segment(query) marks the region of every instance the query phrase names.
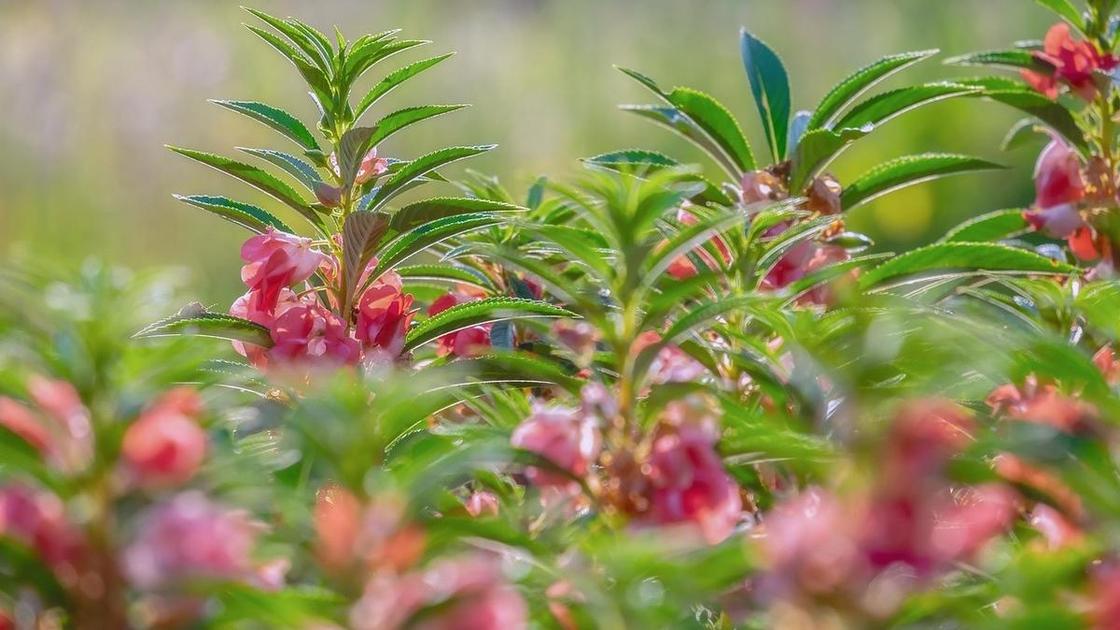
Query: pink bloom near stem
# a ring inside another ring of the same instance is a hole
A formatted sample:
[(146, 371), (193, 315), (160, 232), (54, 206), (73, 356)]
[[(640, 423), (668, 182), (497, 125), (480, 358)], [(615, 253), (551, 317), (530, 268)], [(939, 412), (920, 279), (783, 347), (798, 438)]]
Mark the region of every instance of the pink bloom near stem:
[(413, 315), (411, 311), (413, 296), (403, 293), (400, 277), (393, 272), (381, 277), (363, 293), (358, 303), (358, 313), (356, 331), (357, 337), (366, 349), (376, 349), (389, 358), (396, 358), (402, 350), (406, 334)]
[(299, 303), (278, 316), (272, 326), (271, 335), (274, 345), (269, 351), (269, 357), (284, 363), (308, 363), (320, 365), (338, 365), (355, 364), (360, 360), (361, 352), (358, 341), (349, 335), (347, 324), (319, 303)]
[(50, 379), (40, 376), (32, 376), (28, 381), (28, 391), (35, 405), (34, 410), (12, 399), (0, 395), (0, 425), (17, 435), (41, 453), (51, 465), (69, 471), (83, 468), (92, 457), (93, 437), (89, 414), (74, 387), (65, 381)]
[[(491, 325), (487, 324), (480, 326), (474, 326), (445, 335), (437, 341), (437, 355), (442, 356), (470, 357), (482, 355), (489, 351), (491, 344), (490, 335)], [(426, 313), (430, 316), (434, 316), (453, 306), (472, 301), (471, 297), (458, 293), (447, 293), (433, 302)]]
[(357, 630), (396, 630), (406, 627), (415, 630), (522, 630), (528, 626), (528, 608), (516, 589), (506, 582), (497, 561), (480, 555), (440, 560), (424, 570), (399, 577), (384, 574), (376, 575), (368, 582), (363, 596), (351, 611), (351, 626)]
[(282, 232), (270, 228), (264, 233), (250, 238), (242, 246), (241, 255), (247, 264), (242, 267), (241, 276), (244, 283), (252, 290), (261, 294), (257, 308), (269, 312), (276, 306), (281, 290), (308, 279), (328, 256), (312, 248), (310, 239)]
[(195, 579), (254, 581), (257, 570), (250, 559), (260, 528), (245, 512), (230, 510), (213, 502), (200, 492), (190, 491), (178, 495), (146, 512), (133, 540), (123, 553), (123, 564), (126, 574), (135, 586), (144, 589), (158, 588), (181, 581)]
[(145, 411), (126, 431), (122, 445), (122, 460), (128, 471), (140, 485), (148, 487), (159, 487), (183, 484), (193, 477), (203, 462), (207, 449), (207, 434), (198, 424), (198, 417), (201, 413), (201, 402), (196, 392), (189, 388), (179, 388), (164, 395)]
[[(594, 419), (583, 414), (580, 410), (561, 407), (534, 404), (532, 414), (512, 433), (511, 442), (513, 446), (536, 453), (560, 468), (579, 478), (587, 475), (601, 448), (601, 439), (599, 430)], [(559, 486), (569, 488), (576, 482), (569, 476), (543, 468), (531, 466), (527, 468), (526, 475), (533, 484), (543, 487)]]
[[(811, 241), (802, 241), (789, 249), (769, 271), (763, 281), (761, 287), (767, 290), (776, 290), (784, 288), (814, 272), (836, 263), (843, 262), (849, 259), (849, 255), (844, 248), (834, 245), (822, 244)], [(802, 301), (817, 304), (826, 304), (831, 296), (827, 286), (817, 288), (803, 296)]]
[(664, 412), (669, 422), (663, 425), (653, 443), (649, 464), (650, 502), (649, 519), (658, 524), (695, 524), (709, 543), (718, 543), (730, 535), (741, 516), (742, 505), (738, 486), (727, 473), (715, 448), (718, 432), (715, 419), (690, 400), (672, 402)]
[(1029, 70), (1021, 70), (1022, 77), (1037, 90), (1052, 99), (1056, 99), (1059, 93), (1060, 84), (1064, 84), (1085, 101), (1092, 101), (1098, 93), (1095, 74), (1098, 70), (1108, 72), (1117, 66), (1117, 58), (1110, 54), (1101, 54), (1092, 42), (1074, 40), (1068, 24), (1061, 22), (1051, 27), (1044, 38), (1043, 50), (1032, 53), (1036, 58), (1054, 67), (1053, 75)]
[[(697, 275), (698, 271), (693, 262), (685, 255), (681, 255), (673, 260), (667, 270), (672, 277), (681, 280)], [(716, 248), (724, 264), (730, 264), (732, 256), (726, 242), (718, 235), (709, 240)], [(696, 248), (695, 252), (709, 269), (718, 270), (722, 266), (709, 253), (702, 248)], [(695, 225), (698, 221), (695, 215), (689, 212), (685, 206), (678, 210), (677, 217), (678, 222), (685, 226)]]
[(787, 595), (800, 592), (816, 595), (827, 595), (853, 584), (855, 577), (862, 572), (861, 551), (851, 531), (851, 520), (844, 506), (830, 493), (820, 488), (810, 488), (776, 506), (764, 519), (763, 552), (769, 566), (763, 585), (764, 589), (776, 595)]
[[(708, 373), (706, 368), (699, 362), (675, 345), (668, 345), (661, 348), (649, 368), (648, 373), (650, 382), (656, 384), (693, 382), (701, 378)], [(654, 331), (647, 331), (637, 336), (630, 352), (636, 355), (645, 349), (661, 340), (660, 334)]]
[(483, 491), (475, 491), (467, 499), (465, 503), (465, 507), (467, 511), (472, 517), (489, 516), (497, 516), (499, 512), (500, 504), (498, 497), (491, 492)]

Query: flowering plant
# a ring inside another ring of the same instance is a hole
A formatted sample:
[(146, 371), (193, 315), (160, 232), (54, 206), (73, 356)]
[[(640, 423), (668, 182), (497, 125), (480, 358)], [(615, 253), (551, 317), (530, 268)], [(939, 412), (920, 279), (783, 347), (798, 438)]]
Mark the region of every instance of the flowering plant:
[[(1063, 20), (1040, 42), (955, 58), (954, 63), (1012, 68), (1019, 76), (956, 79), (865, 94), (889, 76), (937, 54), (927, 51), (885, 56), (844, 79), (811, 111), (792, 113), (789, 75), (775, 51), (744, 29), (739, 47), (771, 160), (759, 161), (732, 111), (700, 90), (662, 87), (644, 75), (624, 69), (661, 102), (622, 108), (668, 128), (700, 148), (710, 164), (697, 165), (634, 148), (590, 157), (577, 177), (539, 180), (522, 196), (479, 172), (452, 178), (448, 165), (494, 147), (452, 147), (401, 160), (385, 142), (403, 128), (462, 106), (420, 106), (394, 110), (366, 128), (359, 121), (397, 86), (448, 58), (446, 54), (403, 65), (353, 100), (359, 78), (382, 60), (426, 42), (400, 39), (396, 31), (334, 41), (303, 22), (250, 11), (265, 27), (248, 27), (297, 68), (321, 114), (313, 127), (274, 107), (253, 101), (215, 101), (276, 130), (300, 150), (242, 149), (280, 172), (181, 147), (172, 150), (251, 185), (278, 202), (273, 210), (211, 194), (178, 198), (250, 231), (241, 249), (244, 295), (217, 309), (193, 303), (168, 318), (168, 282), (90, 264), (66, 281), (31, 259), (0, 270), (0, 627), (556, 628), (986, 626), (1113, 628), (1120, 606), (1120, 564), (1114, 533), (1120, 520), (1115, 418), (1120, 411), (1117, 158), (1116, 2), (1091, 0), (1084, 14), (1066, 0), (1044, 0)], [(1029, 114), (1007, 137), (1011, 148), (1043, 133), (1032, 206), (979, 214), (927, 246), (900, 253), (870, 252), (871, 239), (845, 228), (846, 212), (876, 197), (938, 177), (997, 168), (989, 160), (941, 152), (896, 158), (846, 182), (826, 170), (847, 147), (905, 112), (949, 98), (994, 100)], [(458, 186), (459, 194), (399, 203), (421, 186)]]

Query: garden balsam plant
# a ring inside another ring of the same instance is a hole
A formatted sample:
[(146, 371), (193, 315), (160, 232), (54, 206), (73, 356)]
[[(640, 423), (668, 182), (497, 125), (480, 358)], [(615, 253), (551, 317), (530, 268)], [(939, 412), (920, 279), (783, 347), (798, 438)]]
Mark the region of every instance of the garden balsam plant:
[[(397, 30), (368, 35), (349, 43), (339, 32), (333, 42), (297, 19), (282, 20), (250, 9), (268, 28), (248, 28), (291, 62), (302, 76), (321, 115), (316, 126), (324, 144), (301, 121), (286, 112), (260, 102), (219, 100), (214, 103), (263, 123), (298, 146), (301, 156), (270, 149), (242, 148), (243, 152), (268, 164), (307, 190), (301, 194), (288, 181), (256, 166), (196, 150), (172, 147), (175, 152), (246, 182), (296, 212), (311, 232), (305, 237), (266, 209), (215, 195), (178, 196), (182, 200), (257, 233), (242, 246), (242, 279), (250, 290), (232, 305), (229, 314), (213, 313), (195, 305), (140, 332), (141, 336), (190, 333), (234, 339), (236, 349), (258, 367), (322, 363), (371, 365), (396, 362), (425, 344), (463, 329), (482, 331), (464, 340), (442, 340), (439, 354), (474, 355), (490, 347), (488, 324), (521, 316), (556, 316), (564, 311), (533, 300), (502, 297), (482, 289), (464, 298), (452, 293), (428, 311), (430, 319), (412, 329), (417, 307), (403, 284), (409, 278), (430, 276), (430, 266), (403, 268), (405, 262), (451, 237), (501, 224), (526, 209), (513, 204), (466, 198), (442, 197), (426, 199), (395, 208), (389, 203), (411, 188), (443, 179), (436, 169), (493, 149), (493, 145), (446, 147), (407, 161), (378, 155), (378, 145), (413, 124), (460, 109), (463, 105), (423, 105), (394, 110), (365, 127), (360, 123), (399, 85), (448, 58), (447, 54), (416, 61), (386, 75), (354, 103), (355, 84), (380, 61), (428, 42), (396, 38)], [(441, 279), (455, 281), (461, 278), (440, 274)]]
[[(1111, 202), (1095, 192), (1110, 159), (1112, 92), (1111, 2), (1094, 2), (1084, 17), (1065, 0), (1047, 0), (1085, 39), (1059, 27), (1041, 48), (1005, 55), (1028, 64), (1025, 83), (966, 80), (910, 87), (863, 98), (878, 81), (933, 53), (886, 57), (845, 79), (813, 112), (792, 116), (787, 75), (772, 50), (744, 31), (741, 45), (772, 161), (758, 163), (735, 119), (708, 96), (682, 87), (667, 92), (632, 72), (666, 104), (632, 108), (698, 143), (726, 173), (717, 186), (697, 168), (651, 152), (625, 151), (586, 160), (591, 168), (572, 180), (538, 180), (522, 198), (477, 172), (456, 183), (465, 194), (392, 206), (407, 188), (448, 184), (442, 167), (488, 147), (448, 148), (406, 161), (385, 155), (390, 134), (455, 106), (406, 107), (365, 126), (360, 121), (395, 86), (447, 58), (439, 55), (391, 72), (355, 103), (351, 93), (362, 72), (391, 54), (420, 45), (392, 33), (332, 41), (304, 23), (253, 12), (266, 28), (249, 27), (298, 68), (320, 110), (315, 130), (273, 107), (242, 101), (218, 102), (280, 131), (299, 151), (247, 150), (280, 173), (184, 148), (175, 151), (245, 181), (280, 202), (273, 211), (213, 195), (181, 198), (253, 232), (242, 249), (247, 292), (224, 314), (195, 305), (132, 334), (173, 294), (163, 285), (91, 265), (66, 282), (36, 260), (0, 270), (0, 627), (256, 627), (402, 629), (876, 627), (913, 626), (1116, 627), (1120, 594), (1120, 481), (1115, 453), (1120, 292), (1109, 262)], [(980, 96), (1024, 107), (1056, 138), (1039, 160), (1036, 207), (970, 220), (933, 245), (894, 255), (851, 256), (869, 243), (843, 229), (843, 212), (882, 193), (932, 177), (994, 166), (971, 157), (925, 155), (888, 163), (844, 186), (824, 171), (844, 148), (898, 113), (945, 98)], [(229, 362), (185, 334), (227, 338), (253, 366)], [(1037, 225), (1069, 243), (1072, 256), (1026, 231)]]

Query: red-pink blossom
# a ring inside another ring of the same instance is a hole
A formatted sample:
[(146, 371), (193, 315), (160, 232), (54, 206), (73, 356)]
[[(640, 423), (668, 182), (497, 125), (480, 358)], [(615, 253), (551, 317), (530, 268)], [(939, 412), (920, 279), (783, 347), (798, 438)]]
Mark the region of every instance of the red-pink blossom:
[(1054, 25), (1048, 30), (1043, 43), (1043, 50), (1033, 52), (1034, 58), (1053, 66), (1053, 74), (1022, 69), (1021, 75), (1031, 86), (1051, 99), (1056, 99), (1059, 93), (1060, 84), (1065, 84), (1076, 94), (1087, 101), (1093, 100), (1098, 92), (1095, 73), (1099, 71), (1109, 71), (1117, 66), (1117, 58), (1109, 53), (1102, 54), (1092, 42), (1074, 39), (1068, 24), (1061, 22)]
[(465, 507), (467, 511), (472, 517), (489, 516), (495, 516), (499, 514), (500, 503), (498, 497), (491, 492), (485, 491), (476, 491), (469, 496), (465, 502)]
[(788, 194), (782, 181), (776, 176), (768, 171), (752, 171), (744, 174), (741, 179), (741, 200), (743, 204), (748, 205), (761, 202), (776, 201), (787, 198)]
[(251, 237), (242, 246), (241, 255), (247, 264), (242, 267), (241, 276), (244, 283), (252, 290), (260, 293), (259, 308), (268, 312), (276, 306), (281, 290), (308, 279), (328, 256), (313, 248), (311, 239), (297, 236), (270, 228), (264, 233)]
[(85, 545), (80, 533), (67, 518), (64, 504), (53, 494), (21, 485), (0, 486), (0, 538), (8, 538), (25, 546), (35, 553), (48, 565), (57, 571), (72, 572), (82, 561)]
[(258, 567), (252, 562), (252, 552), (261, 529), (244, 511), (232, 510), (215, 503), (197, 490), (179, 494), (150, 509), (142, 516), (135, 535), (123, 553), (122, 562), (126, 574), (134, 585), (142, 589), (153, 589), (184, 581), (199, 579), (256, 582)]
[[(762, 289), (771, 291), (784, 288), (803, 278), (832, 264), (846, 261), (851, 257), (843, 247), (809, 241), (801, 241), (787, 250), (773, 267), (768, 272), (761, 284)], [(816, 304), (826, 304), (831, 298), (831, 293), (827, 286), (820, 286), (802, 296), (801, 302)]]
[(552, 324), (551, 331), (554, 337), (564, 346), (583, 361), (588, 360), (593, 353), (599, 340), (598, 330), (589, 322), (582, 320), (572, 320), (560, 319)]
[[(587, 416), (577, 409), (534, 403), (532, 412), (512, 434), (511, 441), (513, 446), (536, 453), (549, 461), (557, 467), (579, 478), (587, 475), (601, 448), (600, 432), (594, 418)], [(567, 488), (576, 483), (570, 476), (541, 467), (531, 466), (525, 471), (529, 479), (534, 485), (543, 487), (558, 486)]]
[(1063, 431), (1073, 433), (1090, 430), (1096, 415), (1096, 410), (1092, 405), (1060, 393), (1055, 385), (1039, 383), (1036, 377), (1031, 376), (1026, 379), (1022, 387), (1006, 384), (996, 388), (987, 398), (986, 402), (996, 414), (1000, 414), (1012, 419), (1049, 425)]
[(69, 471), (77, 470), (84, 467), (92, 457), (93, 437), (89, 414), (74, 387), (67, 382), (35, 375), (27, 380), (28, 393), (35, 404), (33, 409), (12, 399), (0, 395), (0, 425), (17, 435), (39, 451), (51, 465)]
[(358, 303), (358, 314), (356, 328), (357, 337), (367, 350), (374, 349), (384, 356), (391, 359), (396, 358), (402, 350), (406, 334), (413, 315), (411, 310), (413, 299), (411, 295), (403, 293), (401, 279), (397, 274), (391, 272), (382, 276), (363, 293)]
[(282, 363), (310, 363), (316, 365), (341, 365), (357, 363), (361, 355), (359, 342), (350, 336), (347, 325), (337, 316), (318, 303), (299, 303), (290, 307), (277, 317), (271, 328), (271, 335), (274, 345), (269, 351), (269, 358)]
[(856, 579), (864, 570), (862, 551), (852, 532), (852, 521), (848, 509), (833, 495), (822, 488), (809, 488), (777, 505), (764, 519), (762, 549), (768, 568), (762, 587), (773, 594), (786, 596), (797, 593), (816, 595), (828, 595), (856, 585)]
[[(698, 273), (697, 268), (687, 255), (680, 255), (673, 260), (667, 270), (670, 275), (679, 280), (690, 278)], [(723, 264), (729, 264), (732, 259), (730, 251), (725, 241), (717, 235), (708, 240), (716, 247)], [(693, 253), (699, 257), (708, 269), (721, 269), (721, 264), (703, 248), (697, 248)], [(698, 220), (696, 216), (688, 211), (687, 203), (678, 210), (677, 219), (683, 226), (689, 226), (697, 224)]]
[[(708, 374), (707, 369), (698, 361), (690, 356), (675, 344), (669, 344), (660, 349), (648, 369), (648, 378), (652, 384), (679, 383), (693, 382)], [(646, 331), (637, 336), (631, 348), (631, 354), (636, 355), (661, 340), (661, 335), (655, 331)]]
[(498, 562), (490, 557), (474, 555), (441, 560), (423, 570), (398, 577), (385, 574), (375, 575), (367, 584), (362, 597), (351, 611), (350, 625), (357, 630), (397, 630), (405, 627), (416, 630), (522, 630), (528, 627), (528, 609), (519, 592), (505, 580)]
[(422, 529), (405, 521), (406, 504), (396, 494), (382, 493), (365, 503), (344, 487), (332, 483), (324, 486), (317, 492), (313, 520), (316, 537), (316, 555), (321, 564), (328, 570), (336, 573), (360, 567), (376, 570), (402, 571), (412, 566), (423, 552), (426, 538)]
[(1039, 503), (1035, 506), (1029, 516), (1028, 521), (1032, 527), (1040, 533), (1045, 541), (1048, 549), (1057, 550), (1077, 544), (1083, 537), (1080, 529), (1070, 521), (1059, 511), (1048, 505)]
[(155, 487), (178, 485), (190, 480), (201, 466), (207, 452), (207, 434), (197, 423), (201, 410), (201, 400), (195, 390), (183, 387), (168, 392), (149, 407), (125, 432), (121, 454), (123, 463), (134, 480), (142, 486)]
[[(437, 355), (442, 356), (470, 357), (482, 355), (489, 351), (491, 344), (490, 333), (492, 326), (488, 324), (469, 327), (440, 337), (437, 343)], [(427, 312), (428, 316), (434, 316), (456, 305), (474, 301), (474, 298), (458, 292), (449, 292), (438, 298), (431, 304)]]
[(665, 417), (652, 444), (648, 473), (650, 510), (646, 518), (656, 524), (689, 524), (697, 527), (705, 540), (711, 543), (720, 542), (730, 535), (741, 517), (742, 505), (738, 486), (726, 471), (715, 447), (718, 437), (717, 421), (705, 401), (688, 399), (671, 403), (666, 408)]

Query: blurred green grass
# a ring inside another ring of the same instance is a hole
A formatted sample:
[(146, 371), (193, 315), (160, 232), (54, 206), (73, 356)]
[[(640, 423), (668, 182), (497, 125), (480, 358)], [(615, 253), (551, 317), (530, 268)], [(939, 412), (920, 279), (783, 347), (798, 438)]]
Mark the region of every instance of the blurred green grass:
[[(737, 29), (744, 24), (778, 50), (791, 71), (795, 107), (810, 109), (834, 82), (882, 54), (939, 47), (944, 54), (893, 80), (891, 85), (972, 74), (939, 63), (945, 56), (1041, 37), (1052, 18), (1029, 0), (380, 0), (261, 1), (254, 6), (275, 14), (296, 15), (325, 30), (337, 22), (348, 36), (400, 27), (406, 36), (433, 40), (420, 55), (455, 50), (459, 55), (395, 93), (384, 107), (443, 102), (473, 103), (471, 109), (410, 129), (388, 142), (381, 154), (408, 158), (451, 144), (497, 142), (501, 148), (471, 163), (472, 168), (497, 174), (514, 190), (524, 190), (539, 173), (562, 179), (579, 168), (577, 158), (627, 147), (658, 149), (690, 161), (700, 156), (681, 140), (615, 108), (622, 102), (649, 102), (642, 89), (612, 68), (614, 64), (639, 69), (666, 85), (688, 85), (712, 93), (740, 116), (757, 151), (764, 145), (738, 56)], [(281, 106), (311, 121), (313, 109), (294, 70), (240, 25), (251, 20), (233, 1), (147, 2), (143, 0), (0, 0), (0, 143), (0, 251), (33, 251), (57, 262), (76, 262), (91, 256), (131, 266), (182, 266), (192, 269), (194, 291), (202, 302), (225, 305), (238, 293), (238, 248), (245, 235), (240, 229), (173, 201), (171, 193), (223, 193), (273, 207), (264, 196), (163, 149), (169, 143), (233, 155), (233, 146), (276, 147), (284, 142), (258, 124), (206, 103), (207, 98), (254, 99)], [(900, 249), (934, 239), (962, 218), (993, 209), (1028, 204), (1034, 147), (1002, 155), (997, 144), (1018, 116), (994, 103), (963, 101), (938, 104), (891, 122), (836, 162), (834, 170), (843, 181), (886, 158), (922, 151), (963, 151), (1012, 165), (1007, 172), (945, 180), (890, 197), (853, 212), (852, 225), (873, 235), (881, 249)]]

